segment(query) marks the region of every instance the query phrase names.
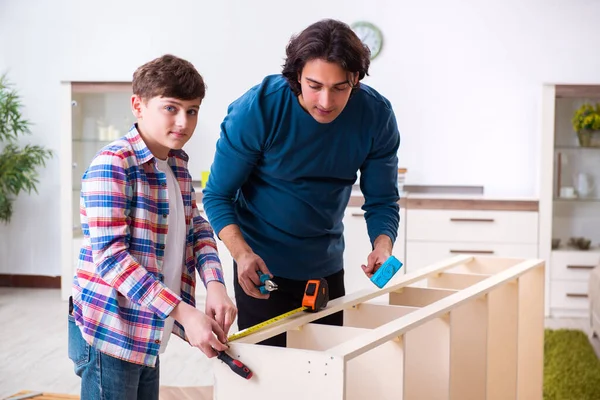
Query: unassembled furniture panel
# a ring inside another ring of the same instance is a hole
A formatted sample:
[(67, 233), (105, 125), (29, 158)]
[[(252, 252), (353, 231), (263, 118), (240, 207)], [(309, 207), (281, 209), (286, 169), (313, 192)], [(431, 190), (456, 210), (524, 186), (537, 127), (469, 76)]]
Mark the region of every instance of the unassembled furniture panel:
[[(244, 380), (219, 361), (215, 362), (215, 399), (233, 400), (242, 398), (279, 399), (390, 399), (421, 400), (542, 399), (543, 376), (544, 302), (544, 260), (465, 256), (458, 256), (403, 275), (398, 275), (383, 289), (363, 290), (329, 302), (327, 308), (316, 314), (300, 313), (258, 332), (232, 342), (230, 353), (243, 362), (255, 373), (252, 379)], [(329, 326), (313, 323), (316, 319), (339, 311), (344, 311), (344, 326)], [(287, 335), (287, 348), (280, 348), (255, 344), (284, 331)], [(389, 304), (372, 303), (367, 301), (389, 294)]]

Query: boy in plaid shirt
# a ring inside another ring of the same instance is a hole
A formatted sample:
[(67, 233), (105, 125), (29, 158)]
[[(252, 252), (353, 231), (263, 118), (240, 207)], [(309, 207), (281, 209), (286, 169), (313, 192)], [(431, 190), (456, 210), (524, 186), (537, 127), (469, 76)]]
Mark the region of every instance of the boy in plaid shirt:
[[(134, 73), (131, 108), (138, 121), (127, 134), (99, 151), (82, 177), (80, 204), (84, 240), (74, 278), (69, 320), (69, 356), (74, 363), (76, 374), (82, 378), (81, 399), (159, 399), (159, 354), (164, 351), (172, 331), (211, 358), (226, 349), (227, 333), (238, 312), (225, 290), (222, 270), (212, 228), (199, 214), (187, 165), (188, 157), (182, 148), (194, 133), (200, 105), (205, 95), (204, 80), (191, 63), (169, 54), (140, 66)], [(195, 308), (196, 269), (207, 291), (205, 313)]]

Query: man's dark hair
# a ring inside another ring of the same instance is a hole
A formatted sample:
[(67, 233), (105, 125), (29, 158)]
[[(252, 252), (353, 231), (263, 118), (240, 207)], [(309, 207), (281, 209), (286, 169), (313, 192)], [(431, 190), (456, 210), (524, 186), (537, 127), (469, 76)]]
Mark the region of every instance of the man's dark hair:
[(196, 69), (190, 62), (172, 55), (166, 54), (147, 63), (141, 66), (134, 72), (132, 86), (133, 93), (145, 100), (158, 96), (175, 98), (182, 100), (187, 100), (204, 99), (206, 88), (203, 78)]
[(293, 92), (298, 96), (301, 92), (301, 87), (298, 78), (306, 63), (314, 59), (320, 59), (338, 64), (345, 70), (351, 73), (358, 73), (359, 82), (367, 74), (370, 63), (370, 51), (346, 23), (330, 19), (325, 19), (311, 25), (297, 35), (292, 37), (286, 48), (286, 60), (283, 66), (282, 74), (287, 80)]

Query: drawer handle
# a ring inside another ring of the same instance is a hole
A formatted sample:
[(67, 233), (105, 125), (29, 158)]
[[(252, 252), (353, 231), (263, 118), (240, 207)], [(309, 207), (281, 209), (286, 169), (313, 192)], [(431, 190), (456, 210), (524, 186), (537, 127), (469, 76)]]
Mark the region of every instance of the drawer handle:
[(450, 221), (455, 222), (494, 222), (494, 219), (488, 218), (450, 218)]
[(570, 269), (592, 269), (596, 267), (593, 265), (567, 265), (567, 268)]
[(452, 250), (451, 248), (450, 253), (463, 253), (482, 254), (492, 254), (495, 252), (492, 250)]
[(352, 212), (351, 215), (355, 217), (360, 217), (364, 216), (365, 213), (363, 212)]
[(568, 297), (581, 298), (587, 298), (588, 296), (587, 294), (583, 293), (566, 293), (567, 298)]

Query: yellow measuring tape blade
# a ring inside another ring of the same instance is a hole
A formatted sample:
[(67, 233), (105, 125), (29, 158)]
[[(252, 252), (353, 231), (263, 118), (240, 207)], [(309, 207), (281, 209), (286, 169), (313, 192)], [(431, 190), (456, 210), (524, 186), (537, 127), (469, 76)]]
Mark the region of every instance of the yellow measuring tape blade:
[(227, 338), (229, 342), (249, 335), (267, 327), (290, 316), (298, 313), (303, 311), (308, 307), (301, 307), (293, 310), (270, 319), (235, 333), (234, 333)]

